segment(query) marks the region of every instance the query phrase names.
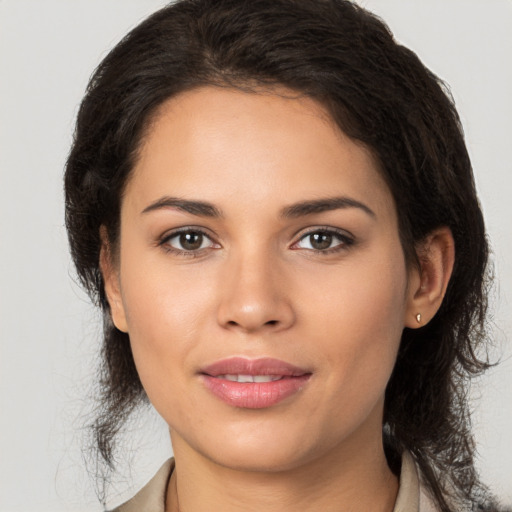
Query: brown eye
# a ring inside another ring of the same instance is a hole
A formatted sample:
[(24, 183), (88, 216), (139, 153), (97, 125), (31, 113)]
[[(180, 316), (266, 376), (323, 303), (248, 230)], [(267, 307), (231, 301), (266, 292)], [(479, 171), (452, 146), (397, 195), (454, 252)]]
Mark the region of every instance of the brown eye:
[(201, 248), (203, 241), (204, 236), (200, 233), (194, 232), (190, 232), (188, 233), (183, 233), (179, 235), (179, 243), (184, 250), (196, 250)]
[(179, 252), (196, 252), (209, 247), (214, 247), (215, 245), (211, 239), (207, 235), (200, 231), (194, 230), (189, 230), (171, 234), (162, 241), (162, 245), (166, 245), (172, 250)]
[(354, 243), (354, 239), (343, 232), (339, 232), (333, 229), (328, 230), (326, 229), (316, 231), (312, 231), (302, 236), (300, 240), (295, 244), (295, 248), (327, 253), (338, 250), (341, 250), (350, 246)]
[(332, 243), (333, 237), (330, 233), (315, 233), (310, 235), (309, 234), (310, 244), (313, 249), (320, 250), (324, 250), (330, 248)]

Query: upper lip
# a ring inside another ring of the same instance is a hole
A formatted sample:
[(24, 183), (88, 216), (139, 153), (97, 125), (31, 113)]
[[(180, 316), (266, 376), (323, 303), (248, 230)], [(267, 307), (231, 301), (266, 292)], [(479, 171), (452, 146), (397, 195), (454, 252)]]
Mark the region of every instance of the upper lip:
[(201, 373), (214, 377), (227, 374), (262, 375), (300, 376), (312, 373), (307, 370), (278, 359), (264, 357), (266, 358), (249, 359), (241, 357), (232, 357), (226, 359), (220, 360), (201, 369)]

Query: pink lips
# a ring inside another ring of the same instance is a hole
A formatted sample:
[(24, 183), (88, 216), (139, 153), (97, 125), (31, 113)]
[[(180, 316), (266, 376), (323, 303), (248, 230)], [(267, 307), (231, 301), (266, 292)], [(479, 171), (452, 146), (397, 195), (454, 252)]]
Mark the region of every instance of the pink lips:
[(204, 384), (212, 393), (226, 403), (235, 407), (256, 409), (269, 407), (278, 403), (302, 389), (311, 376), (310, 372), (280, 360), (269, 358), (263, 358), (251, 360), (239, 357), (235, 357), (219, 361), (202, 369), (201, 373)]

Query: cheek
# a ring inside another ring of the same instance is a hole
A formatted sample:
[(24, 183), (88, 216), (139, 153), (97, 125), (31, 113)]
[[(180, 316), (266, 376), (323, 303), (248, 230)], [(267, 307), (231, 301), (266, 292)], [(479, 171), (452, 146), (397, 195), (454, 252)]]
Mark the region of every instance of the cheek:
[[(355, 397), (383, 392), (394, 365), (404, 325), (407, 280), (405, 264), (401, 253), (397, 253), (393, 258), (377, 257), (370, 261), (364, 262), (360, 261), (330, 274), (330, 280), (323, 290), (310, 286), (310, 293), (307, 306), (310, 316), (305, 310), (304, 317), (308, 320), (310, 332), (317, 332), (317, 343), (328, 357), (328, 368), (333, 380), (333, 385), (341, 385), (345, 391), (352, 390)], [(321, 282), (320, 276), (310, 275), (311, 284)]]
[(198, 333), (211, 318), (206, 315), (211, 303), (212, 287), (207, 285), (204, 275), (192, 270), (192, 265), (185, 265), (177, 269), (170, 266), (161, 258), (148, 259), (146, 263), (133, 252), (128, 254), (121, 267), (123, 301), (133, 355), (142, 382), (151, 397), (149, 388), (153, 387), (158, 391), (158, 385), (163, 375), (175, 381), (181, 373), (172, 370), (183, 368), (187, 357), (197, 344)]
[(302, 293), (308, 296), (303, 305), (319, 314), (323, 311), (329, 311), (328, 318), (345, 322), (350, 318), (351, 320), (345, 327), (355, 328), (360, 327), (364, 329), (371, 326), (375, 322), (380, 323), (387, 318), (389, 324), (395, 320), (402, 324), (406, 300), (407, 276), (404, 259), (401, 252), (387, 250), (393, 254), (376, 251), (358, 258), (349, 259), (334, 267), (319, 267), (302, 272)]

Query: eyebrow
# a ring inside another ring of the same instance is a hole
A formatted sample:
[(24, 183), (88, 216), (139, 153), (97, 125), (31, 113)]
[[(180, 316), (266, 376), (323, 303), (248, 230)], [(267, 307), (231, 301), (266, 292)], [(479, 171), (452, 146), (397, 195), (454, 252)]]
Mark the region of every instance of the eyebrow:
[(162, 209), (170, 208), (174, 208), (197, 216), (217, 218), (223, 217), (222, 212), (216, 207), (210, 203), (196, 200), (188, 200), (167, 196), (165, 196), (152, 203), (143, 210), (142, 214)]
[[(361, 210), (373, 218), (376, 218), (376, 214), (366, 204), (348, 197), (343, 196), (337, 197), (325, 198), (298, 202), (283, 208), (280, 213), (280, 216), (286, 218), (296, 218), (338, 209), (357, 208)], [(223, 218), (223, 212), (212, 204), (207, 202), (196, 200), (187, 200), (174, 197), (165, 196), (152, 203), (143, 210), (142, 214), (162, 209), (171, 208), (175, 208), (193, 215), (214, 218)]]
[(281, 211), (281, 216), (287, 218), (295, 218), (339, 209), (356, 208), (360, 209), (371, 217), (376, 218), (376, 213), (363, 203), (348, 197), (342, 196), (340, 197), (335, 197), (304, 201), (293, 204), (286, 207)]

